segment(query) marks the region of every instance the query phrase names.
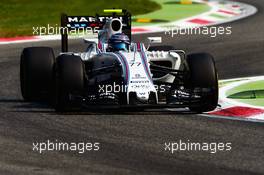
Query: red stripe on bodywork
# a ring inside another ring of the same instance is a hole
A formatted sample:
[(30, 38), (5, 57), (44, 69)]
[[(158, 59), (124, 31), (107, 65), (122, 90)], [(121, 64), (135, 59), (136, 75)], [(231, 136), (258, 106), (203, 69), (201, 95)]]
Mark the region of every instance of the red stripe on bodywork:
[(102, 43), (100, 41), (98, 44), (98, 48), (102, 51)]
[(140, 52), (141, 52), (141, 48), (140, 43), (137, 43), (137, 51)]
[(237, 107), (232, 107), (224, 109), (217, 111), (210, 112), (209, 114), (214, 115), (222, 116), (235, 117), (240, 117), (244, 118), (249, 117), (256, 115), (264, 114), (264, 110), (262, 109), (247, 107), (239, 106), (235, 106)]
[(196, 18), (188, 21), (189, 22), (199, 24), (207, 24), (214, 23), (212, 21), (201, 19)]

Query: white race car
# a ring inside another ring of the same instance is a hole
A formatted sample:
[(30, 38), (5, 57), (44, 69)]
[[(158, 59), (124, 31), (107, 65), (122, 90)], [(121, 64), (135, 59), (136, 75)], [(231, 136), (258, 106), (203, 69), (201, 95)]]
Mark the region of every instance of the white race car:
[[(52, 48), (46, 47), (32, 47), (24, 49), (21, 56), (20, 74), (21, 80), (21, 89), (23, 98), (28, 101), (49, 100), (57, 111), (66, 111), (86, 109), (91, 109), (95, 107), (110, 108), (114, 107), (123, 108), (129, 107), (144, 108), (167, 108), (188, 107), (191, 111), (198, 112), (202, 112), (214, 110), (217, 106), (218, 102), (218, 82), (214, 59), (210, 54), (204, 53), (198, 53), (187, 55), (181, 50), (177, 50), (170, 46), (156, 45), (161, 42), (161, 38), (157, 37), (150, 37), (146, 44), (131, 42), (131, 16), (126, 10), (120, 10), (114, 9), (106, 11), (112, 15), (98, 16), (68, 16), (64, 14), (61, 18), (62, 26), (62, 52), (55, 58)], [(83, 52), (79, 53), (68, 52), (68, 32), (75, 29), (80, 29), (81, 27), (98, 33), (98, 40), (83, 39), (87, 45), (87, 49)]]

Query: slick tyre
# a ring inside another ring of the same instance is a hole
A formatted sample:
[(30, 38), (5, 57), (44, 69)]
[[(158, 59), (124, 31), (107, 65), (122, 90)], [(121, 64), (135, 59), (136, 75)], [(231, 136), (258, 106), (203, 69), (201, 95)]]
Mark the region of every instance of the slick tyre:
[(61, 111), (59, 112), (67, 111), (71, 111), (78, 110), (80, 109), (80, 105), (79, 105), (71, 99), (71, 95), (82, 95), (84, 90), (84, 72), (83, 63), (80, 57), (79, 56), (69, 55), (60, 55), (57, 59), (56, 65), (55, 84), (55, 103), (54, 101), (56, 111)]
[(53, 68), (55, 60), (54, 53), (52, 49), (53, 48), (45, 47), (28, 47), (30, 48), (25, 48), (22, 52), (20, 62), (20, 85), (23, 99), (27, 101), (36, 101), (47, 100), (50, 96), (51, 98), (50, 92), (51, 94), (53, 75)]
[(204, 53), (199, 53), (195, 54), (191, 54), (187, 56), (187, 60), (186, 60), (190, 70), (190, 81), (192, 88), (196, 88), (205, 89), (207, 90), (206, 93), (203, 93), (201, 101), (198, 106), (192, 107), (190, 107), (190, 110), (198, 113), (211, 111), (215, 109), (217, 107), (218, 101), (218, 78), (214, 60), (212, 56), (210, 54)]

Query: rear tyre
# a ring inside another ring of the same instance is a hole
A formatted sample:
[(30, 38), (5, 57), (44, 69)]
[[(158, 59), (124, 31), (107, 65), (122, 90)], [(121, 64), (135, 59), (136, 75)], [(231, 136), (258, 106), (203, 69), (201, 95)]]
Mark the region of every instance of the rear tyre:
[(207, 91), (205, 92), (202, 91), (202, 99), (198, 106), (196, 107), (190, 107), (190, 110), (198, 113), (211, 111), (215, 109), (217, 107), (218, 101), (218, 78), (214, 60), (212, 56), (210, 54), (204, 53), (198, 53), (196, 54), (191, 54), (187, 56), (187, 63), (189, 67), (190, 71), (190, 77), (191, 85), (192, 89), (197, 88), (205, 90)]
[(80, 107), (77, 103), (72, 101), (70, 96), (73, 95), (83, 95), (84, 89), (84, 72), (83, 63), (80, 57), (79, 56), (69, 55), (62, 55), (57, 58), (56, 66), (55, 83), (55, 109), (58, 111), (69, 111), (76, 110), (80, 109)]
[(30, 47), (24, 49), (21, 55), (20, 66), (20, 84), (22, 96), (26, 101), (33, 101), (46, 100), (51, 97), (51, 94), (53, 75), (53, 68), (55, 60), (54, 54), (52, 48), (46, 47)]

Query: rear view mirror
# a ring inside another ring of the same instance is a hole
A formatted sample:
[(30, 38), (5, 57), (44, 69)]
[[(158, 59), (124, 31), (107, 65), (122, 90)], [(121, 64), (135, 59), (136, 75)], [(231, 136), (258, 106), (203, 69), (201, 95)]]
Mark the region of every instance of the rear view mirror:
[(160, 37), (149, 37), (147, 38), (149, 43), (149, 44), (158, 43), (162, 43), (162, 38)]
[(162, 43), (162, 38), (160, 37), (148, 37), (147, 40), (147, 51), (148, 49), (149, 48), (151, 44), (160, 43)]

